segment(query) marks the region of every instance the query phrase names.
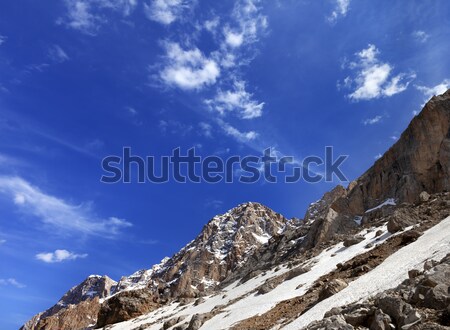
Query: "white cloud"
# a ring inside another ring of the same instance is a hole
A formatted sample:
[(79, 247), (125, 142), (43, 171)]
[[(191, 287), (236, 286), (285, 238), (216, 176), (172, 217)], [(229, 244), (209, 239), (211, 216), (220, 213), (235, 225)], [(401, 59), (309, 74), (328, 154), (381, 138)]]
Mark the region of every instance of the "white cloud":
[(223, 30), (225, 40), (225, 44), (233, 48), (241, 47), (244, 44), (248, 44), (256, 42), (259, 36), (267, 27), (267, 17), (261, 14), (258, 6), (259, 0), (238, 0), (235, 4), (232, 14), (233, 22), (225, 26)]
[(356, 101), (363, 100), (368, 100), (383, 97), (389, 97), (402, 92), (406, 90), (412, 80), (416, 77), (415, 73), (408, 74), (401, 73), (391, 77), (393, 67), (388, 63), (383, 62), (378, 59), (379, 51), (374, 45), (369, 44), (367, 48), (355, 54), (357, 59), (356, 61), (349, 64), (349, 69), (356, 71), (356, 78), (347, 77), (344, 81), (344, 86), (349, 87), (354, 86), (355, 90), (347, 96), (351, 99)]
[(65, 201), (60, 198), (47, 194), (20, 177), (0, 176), (0, 193), (10, 197), (22, 213), (38, 218), (43, 224), (48, 225), (59, 231), (63, 234), (80, 234), (93, 235), (105, 237), (113, 237), (119, 233), (121, 229), (132, 226), (131, 222), (115, 217), (111, 217), (107, 219), (103, 219), (96, 216), (91, 209), (89, 204), (74, 205)]
[(206, 30), (214, 34), (215, 34), (216, 30), (218, 27), (220, 23), (220, 19), (219, 17), (215, 17), (209, 20), (205, 21), (203, 25)]
[(6, 240), (4, 239), (0, 239), (0, 245), (6, 243)]
[(66, 52), (58, 45), (53, 45), (55, 46), (50, 47), (48, 54), (49, 58), (55, 62), (60, 63), (62, 63), (70, 59)]
[(87, 34), (92, 35), (96, 34), (100, 24), (103, 23), (103, 19), (99, 16), (91, 13), (91, 5), (88, 1), (84, 0), (67, 0), (65, 1), (67, 8), (67, 15), (65, 23), (68, 27), (75, 29)]
[(27, 287), (23, 284), (17, 281), (17, 280), (13, 278), (9, 278), (7, 279), (0, 279), (0, 285), (5, 286), (11, 285), (12, 286), (19, 288), (23, 288)]
[(58, 19), (57, 23), (62, 23), (69, 27), (89, 35), (95, 35), (98, 31), (101, 25), (105, 24), (108, 20), (104, 16), (99, 13), (99, 9), (108, 9), (116, 12), (120, 12), (125, 16), (129, 15), (136, 6), (137, 4), (137, 0), (65, 0), (67, 11), (66, 17)]
[(373, 118), (365, 119), (363, 122), (364, 125), (372, 125), (380, 122), (382, 118), (383, 117), (378, 115)]
[(350, 4), (350, 0), (333, 0), (335, 3), (335, 7), (332, 13), (331, 14), (328, 18), (329, 21), (333, 23), (334, 22), (341, 17), (345, 17), (349, 9)]
[(450, 79), (444, 79), (442, 82), (436, 85), (431, 87), (423, 86), (416, 85), (415, 87), (421, 92), (422, 92), (427, 102), (432, 96), (439, 95), (440, 95), (444, 93), (449, 89), (450, 89)]
[(430, 35), (425, 32), (426, 31), (417, 30), (412, 33), (412, 36), (418, 41), (422, 43), (424, 43), (429, 39)]
[(119, 12), (126, 16), (130, 15), (137, 5), (137, 0), (91, 0), (92, 3), (97, 3), (98, 6), (102, 8), (107, 8), (117, 12)]
[(1, 45), (6, 42), (7, 38), (8, 37), (4, 36), (0, 35), (0, 45)]
[(46, 263), (57, 263), (62, 262), (68, 260), (73, 260), (81, 258), (85, 258), (89, 255), (85, 254), (76, 254), (72, 252), (62, 249), (58, 249), (53, 252), (44, 253), (40, 253), (36, 254), (35, 258)]
[(166, 65), (160, 73), (160, 77), (162, 81), (169, 85), (178, 87), (187, 90), (200, 89), (205, 86), (210, 85), (215, 83), (220, 74), (220, 70), (218, 64), (212, 59), (207, 58), (197, 47), (189, 50), (183, 50), (178, 43), (166, 43), (166, 50), (167, 51), (166, 58), (167, 61)]
[(208, 137), (212, 137), (212, 126), (209, 124), (205, 122), (200, 122), (198, 125), (200, 129), (200, 132), (203, 136)]
[(235, 81), (233, 85), (233, 90), (229, 90), (225, 91), (219, 90), (217, 94), (213, 100), (207, 100), (206, 102), (212, 110), (218, 111), (222, 116), (227, 112), (236, 112), (238, 116), (244, 119), (253, 119), (261, 116), (264, 105), (264, 102), (259, 102), (252, 99), (253, 95), (249, 93), (245, 90), (245, 82), (241, 81)]
[(381, 158), (382, 156), (380, 153), (375, 156), (374, 157), (375, 160), (377, 160)]
[(237, 47), (241, 46), (244, 40), (244, 34), (242, 33), (238, 33), (234, 32), (229, 29), (225, 29), (224, 34), (226, 43), (232, 47)]
[(148, 19), (158, 22), (165, 25), (168, 25), (179, 19), (184, 9), (188, 7), (189, 4), (188, 1), (182, 0), (151, 0), (149, 4), (144, 4), (145, 13)]
[(236, 139), (237, 141), (242, 142), (247, 142), (255, 140), (258, 136), (258, 133), (254, 131), (242, 132), (237, 129), (236, 128), (221, 120), (217, 121), (226, 134)]

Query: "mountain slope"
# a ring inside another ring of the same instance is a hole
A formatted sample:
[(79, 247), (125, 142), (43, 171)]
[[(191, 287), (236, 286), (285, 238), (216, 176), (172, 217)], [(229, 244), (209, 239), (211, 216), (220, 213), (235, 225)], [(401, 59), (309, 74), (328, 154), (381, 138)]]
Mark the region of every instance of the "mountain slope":
[[(265, 329), (281, 327), (292, 322), (306, 326), (309, 321), (321, 318), (326, 307), (366, 297), (349, 294), (339, 299), (348, 290), (387, 270), (391, 271), (393, 255), (404, 256), (403, 268), (414, 267), (428, 258), (441, 257), (450, 252), (447, 229), (450, 212), (450, 140), (450, 91), (431, 99), (420, 114), (415, 117), (397, 142), (364, 174), (346, 188), (338, 186), (308, 208), (303, 221), (290, 220), (258, 203), (244, 203), (222, 215), (216, 216), (204, 227), (199, 235), (171, 258), (166, 258), (158, 265), (123, 278), (117, 283), (111, 281), (108, 289), (85, 291), (83, 282), (74, 292), (73, 298), (37, 315), (23, 329), (80, 329), (88, 326), (104, 327), (109, 324), (118, 323), (113, 329), (175, 329), (198, 329), (203, 325), (203, 329)], [(409, 269), (401, 269), (370, 292), (375, 293), (391, 288), (404, 279)], [(416, 258), (407, 258), (413, 248), (420, 252)], [(298, 318), (305, 313), (309, 318)], [(87, 296), (79, 292), (92, 292)], [(72, 315), (75, 309), (77, 318)]]

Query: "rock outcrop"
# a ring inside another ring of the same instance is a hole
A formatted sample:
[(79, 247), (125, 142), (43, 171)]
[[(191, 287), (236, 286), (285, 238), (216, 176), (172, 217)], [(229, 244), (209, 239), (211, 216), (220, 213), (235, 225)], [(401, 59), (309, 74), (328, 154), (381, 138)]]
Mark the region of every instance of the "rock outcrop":
[(432, 268), (424, 264), (424, 270), (409, 270), (410, 278), (394, 289), (385, 291), (366, 301), (335, 308), (326, 313), (323, 320), (314, 322), (307, 327), (308, 330), (317, 329), (334, 329), (330, 325), (338, 325), (338, 329), (359, 329), (366, 328), (383, 330), (388, 329), (447, 329), (450, 324), (450, 290), (450, 254), (438, 262), (434, 262)]
[(345, 233), (355, 225), (355, 218), (359, 216), (362, 222), (371, 217), (369, 213), (376, 212), (375, 217), (379, 217), (385, 207), (392, 209), (392, 204), (423, 202), (430, 193), (436, 193), (450, 190), (450, 89), (442, 95), (435, 96), (428, 102), (420, 113), (411, 122), (398, 141), (366, 172), (346, 189), (339, 186), (332, 191), (325, 194), (321, 200), (312, 204), (306, 213), (305, 218), (314, 221), (305, 240), (305, 245), (311, 247), (331, 239), (337, 235)]
[(115, 291), (117, 283), (106, 276), (91, 275), (80, 284), (72, 288), (52, 307), (46, 311), (35, 316), (20, 329), (25, 330), (58, 329), (65, 330), (63, 329), (71, 330), (82, 329), (95, 324), (100, 306), (98, 300), (109, 296)]

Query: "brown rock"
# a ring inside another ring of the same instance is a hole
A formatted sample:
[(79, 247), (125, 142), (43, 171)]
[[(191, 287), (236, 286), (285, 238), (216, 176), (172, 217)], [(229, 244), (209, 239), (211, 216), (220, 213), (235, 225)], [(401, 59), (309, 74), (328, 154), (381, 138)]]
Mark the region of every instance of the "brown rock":
[(156, 309), (159, 305), (154, 302), (154, 296), (147, 289), (142, 289), (140, 290), (124, 291), (106, 300), (102, 305), (98, 314), (97, 327), (103, 327), (107, 325), (128, 320), (144, 314)]
[(324, 287), (319, 294), (319, 299), (320, 301), (325, 299), (333, 295), (347, 287), (349, 285), (344, 280), (338, 279), (334, 279), (327, 283), (326, 283)]

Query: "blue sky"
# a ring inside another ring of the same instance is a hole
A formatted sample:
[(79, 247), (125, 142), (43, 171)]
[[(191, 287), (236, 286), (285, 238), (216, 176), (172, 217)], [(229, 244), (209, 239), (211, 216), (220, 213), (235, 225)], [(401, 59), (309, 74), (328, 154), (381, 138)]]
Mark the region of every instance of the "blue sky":
[(394, 143), (426, 99), (445, 90), (450, 85), (450, 64), (448, 60), (450, 3), (446, 1), (283, 0), (269, 1), (245, 0), (228, 1), (176, 0), (84, 0), (40, 1), (2, 1), (0, 8), (0, 307), (6, 317), (0, 319), (0, 329), (15, 329), (34, 314), (51, 306), (71, 287), (91, 274), (106, 274), (115, 279), (151, 265), (176, 252), (196, 235), (211, 217), (245, 201), (258, 201), (289, 217), (302, 217), (308, 204), (340, 182), (312, 184), (226, 183), (100, 184), (102, 157), (121, 154), (123, 146), (130, 146), (136, 155), (168, 156), (177, 146), (185, 150), (194, 145), (201, 156), (260, 155), (267, 146), (282, 155), (291, 155), (300, 160), (309, 155), (323, 156), (325, 146), (332, 145), (336, 154), (350, 155), (342, 168), (349, 179), (355, 179)]

